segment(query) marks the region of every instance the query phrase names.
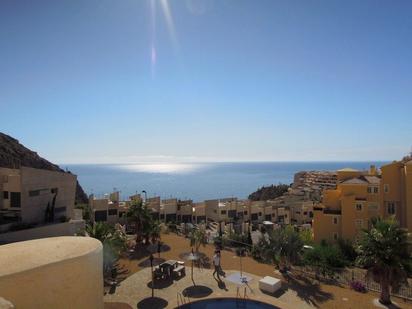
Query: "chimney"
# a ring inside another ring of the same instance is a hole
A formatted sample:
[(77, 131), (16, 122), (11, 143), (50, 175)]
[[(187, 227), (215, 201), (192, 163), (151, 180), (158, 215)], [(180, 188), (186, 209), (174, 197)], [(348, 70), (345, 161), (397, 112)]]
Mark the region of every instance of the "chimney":
[(371, 165), (370, 168), (369, 174), (372, 175), (377, 175), (376, 165), (375, 167), (375, 165)]

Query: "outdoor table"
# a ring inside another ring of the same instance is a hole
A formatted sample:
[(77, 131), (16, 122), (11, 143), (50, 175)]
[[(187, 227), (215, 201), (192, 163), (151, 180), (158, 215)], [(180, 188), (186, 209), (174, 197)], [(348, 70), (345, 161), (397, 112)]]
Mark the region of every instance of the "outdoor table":
[(246, 291), (246, 288), (249, 287), (249, 282), (253, 281), (252, 280), (252, 278), (240, 273), (241, 272), (236, 272), (226, 277), (226, 281), (227, 280), (237, 285), (237, 296), (240, 296), (240, 290), (243, 286), (244, 288), (244, 297), (245, 299), (247, 295)]

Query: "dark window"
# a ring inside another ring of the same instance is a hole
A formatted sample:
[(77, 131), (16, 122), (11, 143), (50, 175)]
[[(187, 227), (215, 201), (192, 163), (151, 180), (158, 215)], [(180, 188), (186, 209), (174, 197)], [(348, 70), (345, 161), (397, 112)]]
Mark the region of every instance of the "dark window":
[(306, 211), (302, 214), (307, 215), (307, 212)]
[(3, 194), (3, 198), (5, 199), (9, 199), (9, 192), (8, 191), (4, 191)]
[(119, 212), (119, 217), (122, 218), (124, 216), (125, 212)]
[(252, 214), (251, 216), (251, 220), (258, 220), (258, 214), (254, 213), (256, 214)]
[(161, 220), (164, 220), (164, 216), (165, 218), (164, 214), (161, 214), (160, 217)]
[(16, 208), (20, 208), (21, 206), (21, 193), (19, 192), (10, 192), (10, 196), (11, 200), (10, 202), (10, 206)]
[(40, 190), (31, 190), (33, 191), (29, 191), (29, 196), (32, 197), (39, 196), (40, 194)]
[(313, 212), (311, 210), (309, 213), (309, 217), (312, 218), (313, 218)]
[(177, 206), (177, 210), (180, 211), (181, 210), (181, 206)]
[(367, 193), (370, 193), (368, 194), (372, 193), (372, 188), (370, 187), (367, 188)]
[(118, 211), (117, 209), (109, 209), (108, 211), (108, 215), (113, 216), (113, 215), (117, 215)]
[(338, 224), (338, 220), (335, 216), (333, 219), (333, 223), (336, 224)]
[(222, 215), (226, 215), (227, 211), (226, 210), (222, 210), (221, 213)]
[(263, 213), (259, 212), (259, 216), (262, 216), (262, 214)]
[(228, 215), (231, 219), (232, 218), (236, 217), (236, 210), (230, 210), (228, 211)]
[(378, 193), (378, 187), (374, 187), (374, 193)]
[(395, 203), (393, 202), (388, 202), (387, 209), (387, 213), (391, 215), (395, 214), (396, 212)]
[(270, 221), (271, 219), (271, 215), (269, 214), (267, 215), (265, 215), (265, 220)]
[(95, 211), (95, 220), (96, 222), (103, 221), (107, 221), (107, 211), (103, 211), (105, 210), (101, 211)]
[(244, 215), (247, 215), (249, 213), (246, 211), (244, 211)]

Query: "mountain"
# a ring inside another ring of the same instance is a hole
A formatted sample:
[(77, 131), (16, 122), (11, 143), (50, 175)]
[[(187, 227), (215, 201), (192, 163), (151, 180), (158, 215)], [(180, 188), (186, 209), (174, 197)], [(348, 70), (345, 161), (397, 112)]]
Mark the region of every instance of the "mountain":
[[(5, 134), (0, 132), (0, 167), (13, 168), (18, 168), (19, 166), (23, 166), (54, 171), (67, 172), (63, 170), (58, 166), (52, 163), (41, 157), (35, 152), (27, 148), (23, 145), (19, 143), (19, 141)], [(77, 181), (76, 196), (76, 203), (88, 203), (88, 198), (79, 183)]]

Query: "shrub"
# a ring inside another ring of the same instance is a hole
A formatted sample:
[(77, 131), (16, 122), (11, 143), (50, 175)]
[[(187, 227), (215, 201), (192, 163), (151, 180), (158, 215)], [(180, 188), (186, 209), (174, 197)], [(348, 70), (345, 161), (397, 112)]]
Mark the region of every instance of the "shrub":
[(367, 291), (366, 287), (362, 282), (358, 281), (351, 281), (350, 284), (350, 288), (358, 292), (365, 293)]

